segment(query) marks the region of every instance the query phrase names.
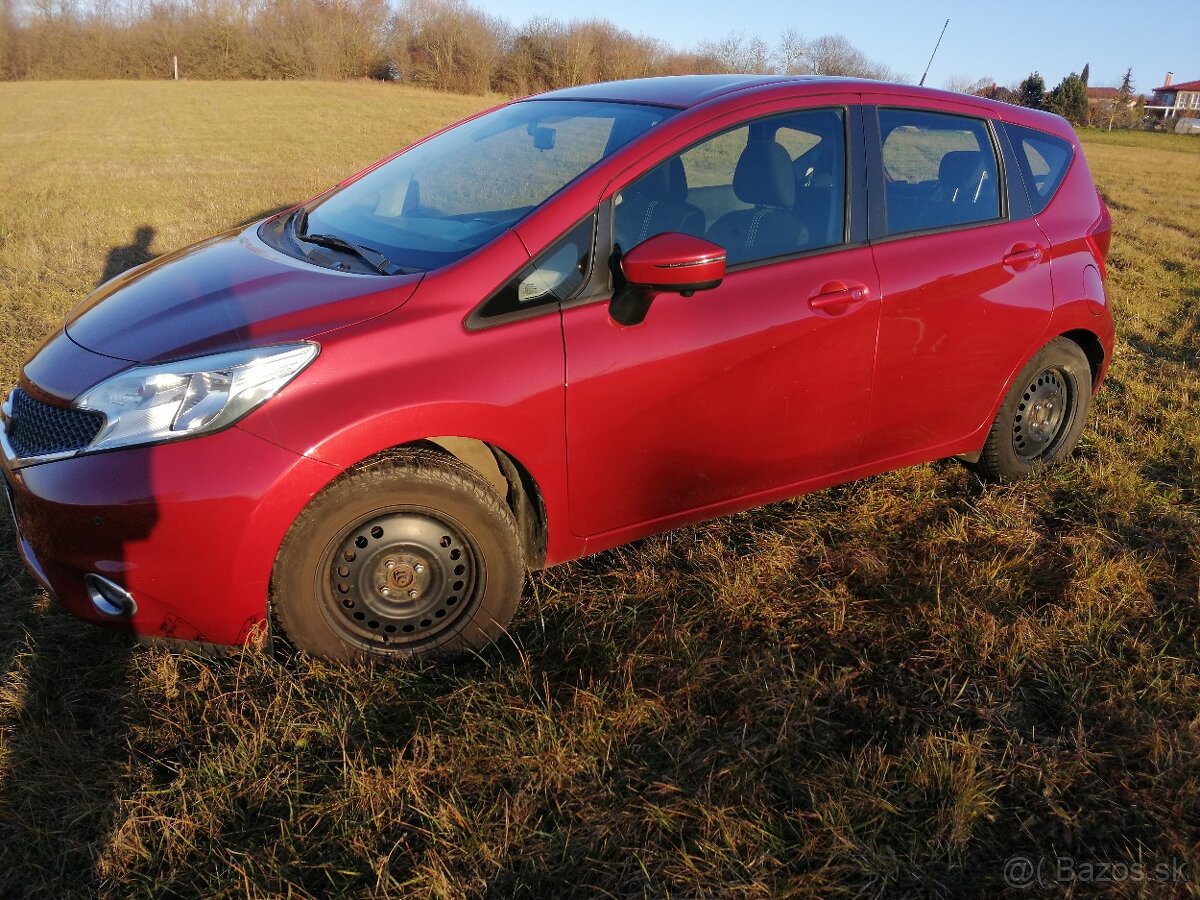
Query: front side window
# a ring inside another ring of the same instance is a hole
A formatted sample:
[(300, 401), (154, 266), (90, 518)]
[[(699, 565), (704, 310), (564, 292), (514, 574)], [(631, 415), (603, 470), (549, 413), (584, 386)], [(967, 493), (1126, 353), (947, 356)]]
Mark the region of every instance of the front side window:
[(903, 109), (881, 109), (879, 113), (888, 233), (894, 234), (988, 221), (1001, 217), (997, 158), (987, 125), (983, 120), (949, 114)]
[(675, 110), (626, 103), (550, 100), (532, 100), (512, 104), (461, 125), (419, 145), (309, 208), (303, 233), (333, 235), (382, 255), (396, 267), (425, 270), (452, 263), (502, 233), (590, 168), (670, 116)]
[(846, 183), (844, 112), (838, 108), (794, 112), (766, 118), (722, 132), (665, 161), (623, 189), (615, 198), (614, 240), (622, 252), (661, 232), (680, 232), (705, 238), (724, 247), (730, 265), (840, 245), (844, 239)]

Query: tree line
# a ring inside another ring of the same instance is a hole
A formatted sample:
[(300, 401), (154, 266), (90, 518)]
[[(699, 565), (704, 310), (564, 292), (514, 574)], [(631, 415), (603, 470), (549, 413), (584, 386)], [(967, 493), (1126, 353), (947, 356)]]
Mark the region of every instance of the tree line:
[(668, 74), (744, 72), (845, 75), (884, 78), (893, 75), (886, 66), (872, 61), (839, 35), (811, 38), (787, 30), (773, 47), (759, 38), (737, 34), (684, 51), (658, 40), (631, 33), (604, 19), (565, 21), (541, 17), (517, 27), (462, 0), (402, 0), (398, 6), (383, 0), (0, 0), (0, 79), (171, 78), (173, 58), (178, 57), (181, 77), (197, 79), (342, 79), (372, 77), (404, 81), (455, 92), (521, 94), (597, 81)]
[(1063, 78), (1055, 88), (1048, 90), (1044, 79), (1036, 70), (1023, 80), (1012, 93), (1011, 101), (1027, 107), (1055, 112), (1077, 125), (1095, 125), (1108, 127), (1131, 128), (1140, 123), (1144, 113), (1142, 98), (1135, 92), (1131, 68), (1127, 69), (1119, 87), (1093, 99), (1089, 99), (1089, 80), (1090, 66), (1085, 64), (1080, 73), (1072, 72)]

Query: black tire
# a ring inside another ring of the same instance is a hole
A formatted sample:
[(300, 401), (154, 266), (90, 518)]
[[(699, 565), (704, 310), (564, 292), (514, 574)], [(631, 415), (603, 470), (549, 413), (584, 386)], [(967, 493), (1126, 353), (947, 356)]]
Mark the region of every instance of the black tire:
[(496, 641), (514, 614), (525, 575), (513, 512), (486, 481), (456, 459), (424, 448), (389, 454), (351, 469), (310, 502), (292, 526), (277, 556), (272, 578), (271, 607), (275, 626), (289, 645), (307, 654), (339, 660), (441, 658), (458, 656)]
[(1069, 339), (1059, 337), (1043, 346), (1021, 371), (1003, 402), (991, 429), (980, 458), (975, 467), (980, 474), (995, 480), (1010, 481), (1022, 478), (1069, 455), (1075, 446), (1084, 427), (1090, 406), (1092, 391), (1091, 369), (1087, 358), (1080, 347)]

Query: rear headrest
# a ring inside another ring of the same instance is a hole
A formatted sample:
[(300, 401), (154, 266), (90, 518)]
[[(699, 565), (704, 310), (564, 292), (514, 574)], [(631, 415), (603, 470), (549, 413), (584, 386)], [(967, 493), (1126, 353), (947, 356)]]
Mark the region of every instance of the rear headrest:
[(961, 186), (969, 182), (974, 183), (981, 173), (983, 155), (978, 151), (952, 151), (945, 154), (940, 161), (938, 180), (945, 185)]
[(675, 156), (654, 168), (640, 179), (637, 185), (638, 192), (656, 200), (683, 203), (687, 201), (688, 189), (685, 170), (681, 158)]
[(736, 166), (733, 181), (735, 195), (740, 201), (756, 206), (791, 207), (795, 202), (796, 178), (791, 157), (781, 145), (773, 140), (751, 140), (743, 151)]

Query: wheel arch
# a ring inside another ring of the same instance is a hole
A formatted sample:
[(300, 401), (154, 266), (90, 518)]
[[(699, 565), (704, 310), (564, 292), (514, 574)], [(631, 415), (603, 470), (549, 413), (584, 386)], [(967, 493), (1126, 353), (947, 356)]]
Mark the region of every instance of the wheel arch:
[(1093, 390), (1098, 387), (1107, 359), (1107, 354), (1099, 336), (1095, 333), (1086, 329), (1078, 328), (1063, 332), (1059, 336), (1070, 340), (1079, 346), (1084, 353), (1088, 360), (1091, 372)]
[(539, 571), (546, 566), (548, 535), (548, 518), (541, 488), (527, 467), (516, 457), (503, 448), (477, 438), (454, 435), (440, 435), (404, 442), (381, 450), (358, 462), (356, 467), (409, 448), (424, 448), (453, 458), (476, 473), (504, 500), (516, 519), (526, 568)]
[(454, 457), (479, 474), (500, 494), (515, 516), (524, 553), (526, 567), (532, 571), (544, 569), (547, 552), (548, 519), (541, 489), (528, 468), (516, 457), (503, 448), (475, 438), (455, 436), (437, 436), (418, 443), (430, 444)]
[(966, 442), (969, 449), (954, 456), (961, 461), (974, 464), (979, 459), (990, 428), (1005, 398), (1026, 365), (1045, 345), (1058, 338), (1067, 339), (1078, 345), (1088, 360), (1094, 393), (1106, 373), (1109, 357), (1102, 339), (1096, 332), (1084, 327), (1076, 327), (1067, 330), (1051, 329), (1047, 330), (1038, 344), (1024, 355), (1007, 377), (984, 419)]

